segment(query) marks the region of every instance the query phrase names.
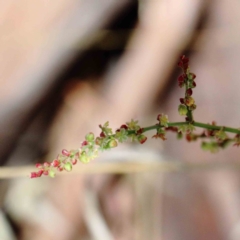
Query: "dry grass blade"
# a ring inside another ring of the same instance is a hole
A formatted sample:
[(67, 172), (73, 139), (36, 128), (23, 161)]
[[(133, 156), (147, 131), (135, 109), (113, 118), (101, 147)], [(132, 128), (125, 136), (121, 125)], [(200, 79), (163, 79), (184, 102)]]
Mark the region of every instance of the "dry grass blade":
[[(75, 167), (71, 173), (65, 172), (60, 173), (56, 176), (59, 176), (69, 174), (127, 174), (131, 173), (152, 172), (172, 172), (200, 170), (212, 170), (223, 169), (240, 170), (240, 162), (212, 162), (190, 163), (174, 161), (155, 162), (149, 161), (148, 163), (144, 162), (130, 161), (128, 162), (116, 162), (112, 163), (108, 162), (94, 163), (85, 165), (81, 164)], [(28, 177), (29, 173), (37, 169), (33, 166), (26, 166), (22, 167), (0, 167), (0, 179), (11, 178), (24, 177)]]

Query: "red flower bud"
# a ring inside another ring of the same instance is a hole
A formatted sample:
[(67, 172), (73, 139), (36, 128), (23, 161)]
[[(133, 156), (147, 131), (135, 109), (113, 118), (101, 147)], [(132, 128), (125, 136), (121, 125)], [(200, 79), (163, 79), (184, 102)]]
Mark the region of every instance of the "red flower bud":
[(128, 129), (127, 125), (123, 124), (125, 125), (121, 125), (120, 129), (123, 128), (127, 130)]
[(178, 67), (181, 67), (182, 69), (183, 64), (180, 60), (178, 63)]
[(31, 172), (30, 177), (31, 178), (37, 178), (38, 177), (38, 173), (36, 172)]
[(191, 96), (193, 92), (191, 88), (189, 88), (189, 90), (188, 88), (186, 92), (187, 96)]
[(69, 157), (70, 156), (70, 152), (68, 150), (64, 149), (63, 148), (62, 153), (63, 155)]
[(77, 159), (72, 159), (71, 161), (74, 166), (77, 162)]
[(185, 77), (186, 79), (186, 74), (183, 74), (179, 76), (178, 79), (179, 84), (180, 83), (184, 83)]
[(184, 69), (185, 71), (188, 67), (189, 59), (184, 55), (180, 57), (180, 61), (178, 62), (178, 66)]
[(55, 161), (54, 159), (51, 165), (54, 167), (60, 166), (58, 165), (60, 164), (59, 160), (55, 159)]
[(186, 103), (184, 102), (184, 98), (181, 98), (179, 99), (182, 104)]
[(45, 170), (40, 170), (37, 172), (37, 176), (40, 177), (41, 177), (44, 171)]
[(82, 146), (84, 146), (88, 145), (88, 142), (87, 141), (83, 141), (82, 144)]
[(189, 58), (184, 55), (183, 54), (180, 58), (180, 62), (181, 61), (184, 63), (188, 63), (189, 62)]
[(100, 134), (100, 137), (104, 137), (103, 138), (107, 136), (102, 132)]
[(143, 132), (143, 128), (141, 128), (135, 133), (138, 135), (142, 134)]
[(145, 141), (146, 143), (147, 137), (143, 135), (139, 135), (141, 136), (138, 136), (138, 140), (140, 144), (143, 144)]
[(43, 165), (45, 166), (43, 167), (49, 167), (50, 165), (50, 163), (46, 162), (45, 161)]

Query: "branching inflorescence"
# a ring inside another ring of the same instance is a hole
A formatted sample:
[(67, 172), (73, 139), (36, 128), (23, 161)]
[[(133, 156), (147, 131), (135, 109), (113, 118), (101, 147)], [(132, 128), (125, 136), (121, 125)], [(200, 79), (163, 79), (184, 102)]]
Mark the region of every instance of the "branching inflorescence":
[[(161, 114), (157, 115), (157, 123), (148, 127), (141, 127), (138, 123), (138, 121), (132, 120), (122, 125), (114, 132), (109, 126), (109, 122), (107, 122), (103, 125), (99, 125), (101, 131), (100, 135), (96, 137), (92, 132), (88, 133), (78, 149), (69, 151), (65, 149), (50, 163), (46, 162), (42, 164), (38, 163), (36, 165), (38, 171), (30, 173), (30, 178), (37, 178), (43, 175), (54, 177), (56, 171), (71, 171), (73, 166), (79, 161), (83, 163), (87, 163), (98, 156), (99, 151), (102, 151), (117, 147), (118, 143), (122, 143), (130, 139), (133, 142), (138, 142), (142, 145), (147, 139), (144, 133), (151, 130), (155, 130), (155, 134), (151, 137), (166, 140), (166, 132), (171, 131), (176, 133), (178, 138), (181, 139), (185, 135), (186, 140), (190, 142), (198, 139), (202, 139), (202, 143), (201, 146), (203, 150), (207, 150), (211, 152), (217, 152), (220, 148), (224, 148), (231, 143), (235, 146), (240, 146), (240, 129), (222, 126), (218, 126), (214, 121), (212, 124), (205, 124), (200, 122), (196, 122), (193, 117), (193, 112), (196, 108), (195, 99), (192, 97), (193, 89), (197, 86), (195, 81), (196, 75), (190, 71), (189, 64), (189, 59), (184, 55), (180, 57), (178, 65), (182, 69), (182, 73), (178, 78), (178, 84), (180, 88), (185, 88), (185, 96), (180, 99), (180, 104), (178, 107), (178, 111), (180, 115), (185, 117), (185, 121), (181, 122), (169, 122), (167, 115)], [(204, 129), (201, 133), (195, 133), (195, 127)], [(234, 133), (236, 136), (229, 137), (226, 133)]]

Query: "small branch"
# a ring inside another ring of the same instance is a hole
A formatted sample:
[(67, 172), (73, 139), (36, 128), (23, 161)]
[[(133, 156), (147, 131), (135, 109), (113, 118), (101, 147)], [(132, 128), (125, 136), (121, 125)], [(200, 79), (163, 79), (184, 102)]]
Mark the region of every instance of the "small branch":
[[(214, 121), (212, 124), (207, 124), (199, 122), (195, 122), (193, 116), (193, 112), (197, 107), (195, 100), (192, 96), (193, 90), (196, 86), (195, 80), (196, 76), (194, 73), (190, 72), (189, 63), (189, 59), (184, 55), (180, 57), (178, 65), (182, 70), (183, 73), (178, 77), (178, 84), (180, 88), (185, 87), (185, 97), (179, 99), (180, 103), (178, 107), (178, 111), (181, 116), (185, 116), (185, 122), (169, 122), (167, 114), (158, 114), (157, 118), (158, 123), (152, 126), (145, 127), (141, 127), (136, 120), (131, 119), (131, 121), (121, 125), (118, 129), (114, 131), (109, 126), (109, 121), (105, 122), (103, 125), (99, 125), (101, 132), (97, 137), (91, 132), (86, 135), (84, 140), (81, 144), (80, 148), (69, 151), (65, 149), (50, 163), (46, 162), (42, 164), (37, 162), (36, 167), (39, 171), (31, 172), (30, 178), (37, 178), (43, 175), (54, 177), (55, 175), (55, 171), (65, 171), (70, 172), (79, 159), (82, 163), (87, 163), (98, 156), (99, 151), (103, 151), (117, 147), (118, 143), (122, 143), (129, 139), (133, 142), (136, 141), (142, 144), (146, 142), (147, 138), (143, 133), (152, 130), (156, 130), (156, 133), (151, 137), (166, 140), (165, 132), (170, 130), (176, 133), (179, 140), (185, 133), (185, 138), (188, 142), (195, 141), (200, 138), (204, 139), (208, 139), (208, 141), (202, 141), (201, 146), (202, 149), (213, 153), (228, 146), (232, 142), (234, 142), (233, 146), (240, 146), (240, 129), (222, 126), (217, 126)], [(195, 127), (206, 129), (200, 134), (194, 133)], [(231, 138), (225, 132), (235, 133), (236, 135)], [(129, 165), (127, 170), (130, 170)]]

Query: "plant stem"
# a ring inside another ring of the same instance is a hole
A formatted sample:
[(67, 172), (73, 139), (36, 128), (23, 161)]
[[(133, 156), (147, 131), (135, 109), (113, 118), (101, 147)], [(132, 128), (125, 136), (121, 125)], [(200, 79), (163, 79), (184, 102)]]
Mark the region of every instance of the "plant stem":
[[(194, 122), (190, 124), (194, 125), (193, 126), (206, 129), (213, 130), (221, 130), (225, 132), (236, 133), (236, 134), (240, 134), (240, 129), (227, 127), (223, 126), (212, 125), (198, 122)], [(190, 123), (186, 122), (169, 122), (168, 125), (169, 127), (174, 126), (188, 125)], [(154, 126), (145, 127), (143, 128), (143, 132), (145, 132), (156, 129), (163, 126), (156, 125), (152, 125)], [(129, 131), (129, 133), (133, 133), (135, 131)]]
[(240, 129), (228, 127), (222, 126), (216, 126), (208, 124), (206, 124), (198, 122), (194, 122), (193, 125), (197, 127), (208, 129), (213, 130), (221, 130), (225, 132), (236, 133), (236, 134), (240, 134)]

